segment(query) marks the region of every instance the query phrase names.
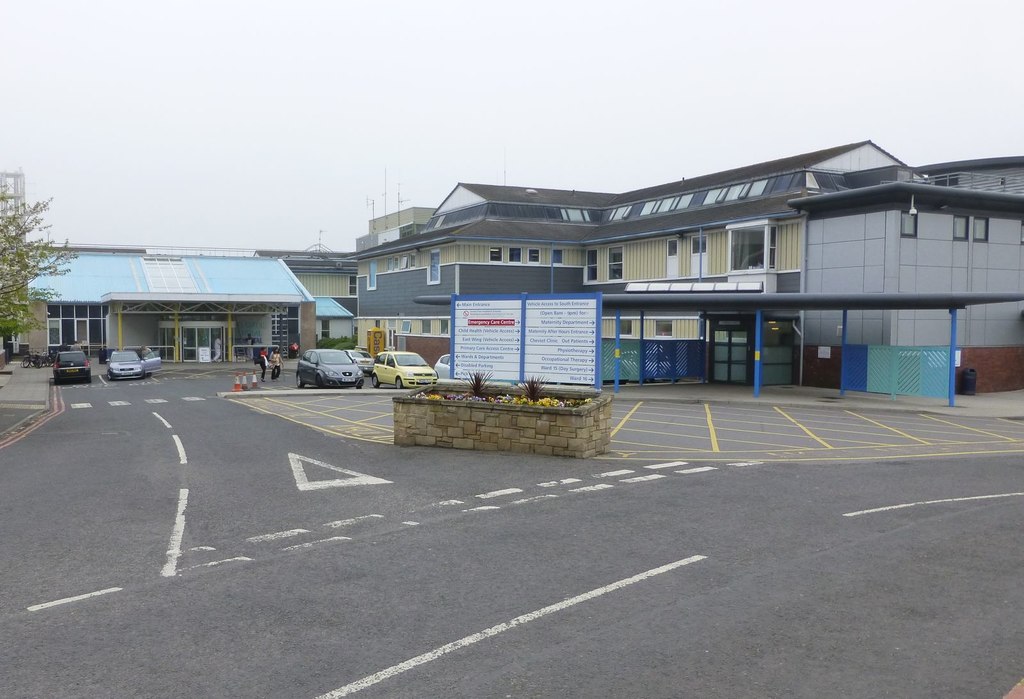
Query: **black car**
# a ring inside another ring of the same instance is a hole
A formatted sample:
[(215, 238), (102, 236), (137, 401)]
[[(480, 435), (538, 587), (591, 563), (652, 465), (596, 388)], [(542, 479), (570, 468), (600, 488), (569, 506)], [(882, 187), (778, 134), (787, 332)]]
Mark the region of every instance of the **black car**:
[(296, 374), (296, 385), (301, 389), (308, 383), (314, 384), (319, 388), (334, 386), (353, 386), (358, 389), (362, 388), (364, 382), (362, 370), (344, 350), (318, 349), (305, 351), (299, 359)]
[(92, 379), (90, 363), (84, 352), (80, 351), (62, 351), (57, 353), (53, 366), (53, 380), (55, 385), (70, 380), (77, 380), (91, 383)]

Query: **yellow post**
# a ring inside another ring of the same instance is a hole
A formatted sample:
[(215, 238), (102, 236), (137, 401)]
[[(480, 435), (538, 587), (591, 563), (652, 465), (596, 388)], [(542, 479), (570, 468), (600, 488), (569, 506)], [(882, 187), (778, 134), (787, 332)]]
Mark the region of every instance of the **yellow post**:
[(122, 323), (122, 304), (119, 303), (117, 307), (117, 348), (119, 349), (123, 346)]
[(174, 317), (174, 342), (173, 355), (175, 363), (180, 362), (180, 330), (179, 307), (175, 308)]

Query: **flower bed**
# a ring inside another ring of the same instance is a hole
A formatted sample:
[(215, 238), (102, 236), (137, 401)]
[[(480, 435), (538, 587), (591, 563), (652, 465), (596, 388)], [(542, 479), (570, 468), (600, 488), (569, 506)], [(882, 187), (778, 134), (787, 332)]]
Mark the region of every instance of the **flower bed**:
[(521, 393), (492, 390), (481, 396), (473, 396), (458, 390), (448, 390), (444, 384), (393, 398), (394, 424), (394, 444), (404, 446), (423, 446), (490, 451), (504, 451), (587, 458), (606, 452), (610, 443), (611, 396), (590, 389), (558, 388), (536, 401), (528, 401)]

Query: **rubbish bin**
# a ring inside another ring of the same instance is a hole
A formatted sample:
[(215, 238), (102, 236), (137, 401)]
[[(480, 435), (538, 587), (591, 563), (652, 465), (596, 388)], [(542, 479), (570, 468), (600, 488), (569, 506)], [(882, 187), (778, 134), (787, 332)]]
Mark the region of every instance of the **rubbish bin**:
[(106, 364), (107, 362), (108, 351), (105, 347), (99, 349), (99, 364)]
[(975, 395), (977, 382), (977, 373), (975, 369), (971, 368), (967, 368), (962, 372), (961, 387), (961, 394), (966, 395)]

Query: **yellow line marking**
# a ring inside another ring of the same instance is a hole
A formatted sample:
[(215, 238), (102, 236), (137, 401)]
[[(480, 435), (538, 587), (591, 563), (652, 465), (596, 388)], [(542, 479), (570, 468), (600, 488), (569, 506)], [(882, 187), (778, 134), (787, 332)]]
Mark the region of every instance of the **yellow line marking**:
[(785, 417), (802, 430), (809, 436), (821, 444), (827, 449), (834, 449), (831, 445), (820, 438), (800, 423), (778, 407), (774, 405), (774, 410)]
[(268, 397), (264, 397), (263, 400), (280, 405), (303, 410), (313, 414), (350, 424), (382, 430), (393, 433), (393, 428), (386, 427), (377, 425), (363, 424), (356, 421), (336, 416), (301, 405), (297, 405), (281, 400)]
[(942, 423), (967, 430), (1013, 442), (1018, 441), (1016, 438), (990, 432), (958, 424), (953, 422), (940, 419), (929, 415), (921, 414), (922, 417)]
[(614, 438), (616, 434), (628, 420), (639, 408), (643, 403), (643, 401), (639, 401), (621, 420), (616, 427), (612, 430), (610, 434), (610, 438)]
[(720, 449), (715, 428), (712, 420), (710, 404), (705, 403), (704, 406), (707, 425), (709, 431), (713, 452), (719, 452)]
[[(744, 452), (724, 452), (728, 454), (740, 454), (744, 453), (751, 455), (750, 460), (757, 460), (769, 463), (781, 462), (785, 463), (796, 462), (822, 462), (865, 461), (869, 460), (878, 461), (900, 459), (912, 459), (959, 456), (977, 456), (997, 454), (1024, 454), (1024, 448), (982, 451), (944, 452), (933, 452), (917, 454), (910, 453), (904, 454), (875, 454), (860, 456), (791, 456), (787, 455), (774, 458), (766, 454), (758, 453), (754, 455), (748, 450)], [(606, 455), (598, 456), (594, 459), (619, 461), (646, 460), (652, 458), (650, 454), (665, 454), (667, 458), (671, 456), (672, 452), (646, 452), (647, 456), (641, 455), (634, 457), (610, 457)], [(684, 457), (692, 462), (697, 461), (722, 462), (738, 460), (742, 457), (735, 456), (707, 457), (697, 456), (687, 453)]]
[(291, 417), (266, 410), (256, 405), (249, 401), (244, 404), (259, 412), (290, 421), (296, 424), (334, 436), (380, 444), (390, 444), (393, 440), (388, 440), (384, 434), (379, 437), (365, 437), (338, 431), (325, 427), (310, 424)]
[(913, 440), (925, 445), (929, 445), (929, 442), (904, 432), (900, 430), (884, 424), (850, 410), (846, 410), (847, 413), (854, 416), (869, 422), (875, 425), (889, 430), (908, 439)]

